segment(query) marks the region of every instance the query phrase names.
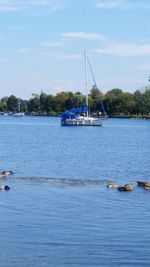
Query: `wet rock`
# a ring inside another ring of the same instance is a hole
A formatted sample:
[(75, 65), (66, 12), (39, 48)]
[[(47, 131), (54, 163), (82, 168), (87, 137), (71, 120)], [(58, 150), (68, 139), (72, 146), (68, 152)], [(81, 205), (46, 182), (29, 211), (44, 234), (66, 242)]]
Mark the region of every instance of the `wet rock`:
[(131, 183), (127, 183), (129, 184), (126, 184), (123, 186), (118, 187), (119, 192), (120, 191), (124, 191), (129, 192), (134, 190), (134, 188), (132, 184)]
[(0, 178), (4, 178), (14, 174), (12, 171), (2, 171), (4, 172), (0, 172)]
[(6, 191), (10, 189), (11, 188), (7, 185), (0, 185), (0, 190), (6, 190)]
[(150, 189), (150, 181), (142, 180), (138, 181), (137, 182), (138, 186), (140, 186), (146, 189)]
[(107, 185), (108, 188), (118, 188), (118, 187), (117, 183), (113, 182), (108, 182)]

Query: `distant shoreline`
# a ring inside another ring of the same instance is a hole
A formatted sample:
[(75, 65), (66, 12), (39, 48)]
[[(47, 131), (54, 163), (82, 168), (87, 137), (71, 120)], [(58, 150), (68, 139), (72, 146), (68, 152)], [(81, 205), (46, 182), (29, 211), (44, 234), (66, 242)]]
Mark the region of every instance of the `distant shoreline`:
[[(144, 119), (149, 120), (150, 118), (150, 116), (148, 115), (136, 115), (138, 114), (132, 115), (125, 115), (121, 114), (119, 115), (108, 115), (108, 118), (123, 119)], [(26, 113), (25, 116), (41, 117), (61, 117), (61, 114), (55, 115), (49, 114), (35, 113), (37, 114)], [(11, 117), (12, 115), (12, 114), (0, 112), (0, 115), (3, 116), (7, 116)]]

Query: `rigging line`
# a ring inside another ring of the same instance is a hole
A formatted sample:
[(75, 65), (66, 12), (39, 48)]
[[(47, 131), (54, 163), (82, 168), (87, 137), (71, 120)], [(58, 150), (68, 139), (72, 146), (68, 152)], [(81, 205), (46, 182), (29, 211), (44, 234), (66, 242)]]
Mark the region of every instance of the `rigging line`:
[[(85, 83), (86, 97), (86, 105), (88, 108), (88, 88), (87, 73), (87, 55), (85, 50), (84, 53), (84, 60), (85, 66), (84, 64), (85, 70)], [(87, 115), (88, 118), (88, 109), (86, 113)]]
[[(92, 72), (92, 68), (88, 57), (87, 55), (87, 59), (88, 63), (92, 76), (94, 83), (94, 85), (98, 93), (99, 93), (98, 88), (96, 82), (93, 71)], [(106, 115), (106, 113), (102, 100), (100, 96), (100, 94), (99, 94), (100, 104), (101, 102), (102, 109), (105, 115)]]

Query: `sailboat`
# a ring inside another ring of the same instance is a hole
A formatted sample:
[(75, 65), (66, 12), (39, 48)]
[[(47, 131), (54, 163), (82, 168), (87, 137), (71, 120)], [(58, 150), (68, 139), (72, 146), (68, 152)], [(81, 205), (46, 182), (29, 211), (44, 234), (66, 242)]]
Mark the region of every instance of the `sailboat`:
[[(89, 112), (88, 101), (87, 76), (87, 63), (88, 63), (94, 82), (94, 87), (98, 90), (93, 72), (88, 58), (85, 50), (84, 54), (85, 64), (85, 80), (86, 98), (86, 105), (82, 107), (77, 108), (73, 108), (68, 111), (63, 112), (61, 115), (61, 125), (64, 126), (102, 126), (104, 121), (107, 117), (107, 116), (102, 102), (100, 98), (100, 104), (101, 104), (104, 115), (103, 117), (94, 117), (90, 116)], [(84, 116), (79, 114), (84, 114)]]
[(12, 114), (12, 116), (17, 117), (22, 117), (26, 114), (25, 113), (20, 111), (20, 100), (18, 98), (18, 111)]
[(17, 113), (13, 113), (12, 116), (17, 117), (22, 117), (26, 114), (23, 112), (15, 112)]

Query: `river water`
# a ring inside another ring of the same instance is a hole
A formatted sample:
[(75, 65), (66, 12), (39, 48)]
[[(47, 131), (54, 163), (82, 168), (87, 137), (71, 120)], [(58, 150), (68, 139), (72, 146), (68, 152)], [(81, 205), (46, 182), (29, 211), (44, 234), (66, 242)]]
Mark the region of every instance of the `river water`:
[[(33, 117), (16, 118), (9, 116), (0, 116), (0, 171), (7, 170), (13, 170), (15, 174), (4, 180), (0, 180), (0, 184), (6, 184), (10, 186), (10, 191), (0, 191), (0, 267), (24, 267), (28, 266), (45, 267), (54, 266), (62, 267), (69, 266), (73, 267), (96, 266), (108, 266), (112, 267), (121, 266), (150, 266), (150, 261), (149, 257), (150, 249), (150, 191), (136, 186), (136, 181), (142, 179), (150, 179), (150, 120), (134, 120), (108, 119), (102, 127), (62, 127), (59, 122), (59, 118)], [(120, 192), (115, 189), (109, 189), (105, 186), (110, 179), (121, 185), (129, 182), (133, 183), (135, 190), (131, 192)]]

